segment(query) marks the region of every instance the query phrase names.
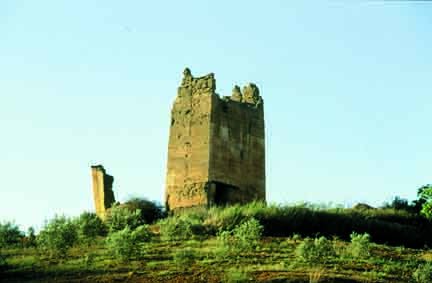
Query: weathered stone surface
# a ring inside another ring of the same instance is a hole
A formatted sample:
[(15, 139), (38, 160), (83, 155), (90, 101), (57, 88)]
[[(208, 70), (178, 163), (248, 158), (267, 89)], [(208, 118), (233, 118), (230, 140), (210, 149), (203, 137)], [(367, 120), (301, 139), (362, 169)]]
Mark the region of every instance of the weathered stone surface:
[(241, 91), (239, 86), (235, 85), (232, 92), (231, 100), (239, 102), (242, 102), (243, 98)]
[(115, 203), (115, 199), (112, 187), (114, 179), (113, 176), (107, 174), (103, 166), (101, 165), (97, 165), (95, 166), (91, 166), (93, 195), (96, 213), (100, 217), (103, 219), (105, 218), (107, 209), (108, 209)]
[(243, 90), (243, 102), (249, 103), (252, 104), (258, 104), (262, 102), (262, 99), (259, 94), (259, 90), (257, 86), (255, 84), (251, 83), (250, 83), (244, 87)]
[(238, 86), (234, 87), (232, 96), (221, 99), (215, 92), (217, 86), (213, 73), (202, 77), (194, 78), (189, 69), (185, 69), (183, 78), (172, 109), (170, 135), (169, 139), (166, 190), (166, 200), (167, 208), (172, 210), (195, 206), (208, 206), (214, 204), (246, 203), (255, 200), (265, 200), (265, 145), (263, 101), (255, 84), (249, 84), (243, 88), (243, 94)]

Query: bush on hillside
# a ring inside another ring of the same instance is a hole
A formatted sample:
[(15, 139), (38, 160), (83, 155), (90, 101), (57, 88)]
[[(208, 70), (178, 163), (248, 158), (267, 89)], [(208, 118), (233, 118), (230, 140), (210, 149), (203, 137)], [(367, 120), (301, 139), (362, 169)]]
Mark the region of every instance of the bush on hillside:
[(40, 232), (36, 239), (38, 247), (47, 254), (52, 257), (65, 257), (69, 249), (77, 243), (78, 238), (77, 227), (74, 221), (64, 216), (55, 216), (53, 219), (46, 223), (42, 230)]
[(355, 258), (365, 258), (369, 256), (370, 254), (370, 235), (366, 233), (362, 234), (359, 234), (355, 232), (354, 232), (350, 235), (351, 241), (351, 242), (348, 248), (348, 251), (351, 256)]
[(417, 194), (419, 199), (415, 202), (417, 207), (421, 206), (420, 210), (421, 209), (420, 213), (427, 218), (427, 219), (432, 220), (432, 185), (428, 184), (428, 185), (423, 186), (419, 189)]
[(94, 240), (98, 236), (102, 236), (106, 235), (107, 228), (100, 218), (94, 213), (88, 212), (84, 212), (76, 219), (76, 223), (78, 231), (78, 236), (80, 241), (84, 243), (88, 244)]
[(24, 237), (24, 233), (20, 230), (18, 226), (12, 222), (3, 222), (5, 223), (0, 223), (0, 248), (3, 247), (11, 246), (16, 245), (22, 241), (20, 240)]
[(427, 263), (420, 265), (414, 272), (412, 276), (416, 283), (428, 283), (432, 282), (432, 264), (431, 262), (427, 262)]
[(141, 217), (141, 213), (140, 209), (132, 210), (126, 206), (122, 205), (114, 205), (107, 214), (106, 224), (110, 232), (120, 231), (127, 227), (134, 229), (144, 224), (144, 222)]
[(139, 258), (143, 254), (144, 250), (144, 244), (150, 240), (152, 235), (147, 225), (142, 225), (133, 230), (128, 226), (121, 230), (110, 233), (106, 239), (106, 246), (109, 254), (110, 254), (115, 258), (122, 261), (126, 261), (135, 258)]
[(241, 252), (251, 252), (257, 247), (262, 236), (263, 226), (256, 219), (252, 218), (251, 219), (241, 224), (236, 227), (231, 231), (220, 231), (217, 236), (217, 240), (219, 245), (215, 251), (216, 255), (223, 258), (227, 257), (231, 254)]
[(183, 216), (175, 216), (164, 219), (158, 222), (160, 229), (160, 235), (162, 240), (170, 241), (183, 240), (188, 240), (193, 238), (205, 236), (208, 234), (205, 228), (200, 220), (186, 215)]
[(224, 281), (222, 282), (233, 283), (239, 283), (252, 282), (253, 276), (252, 278), (251, 274), (244, 269), (232, 268), (231, 268), (227, 270), (224, 275)]
[(134, 211), (139, 209), (141, 214), (141, 218), (144, 224), (151, 224), (160, 219), (165, 217), (165, 211), (164, 211), (162, 206), (156, 203), (143, 198), (132, 198), (127, 201), (123, 204), (131, 210)]
[(241, 224), (235, 228), (232, 233), (233, 237), (234, 237), (237, 248), (243, 251), (250, 251), (257, 247), (262, 236), (263, 230), (263, 226), (255, 218), (251, 218), (251, 219)]
[(236, 227), (247, 220), (247, 219), (251, 217), (246, 216), (245, 211), (245, 206), (237, 205), (225, 207), (211, 207), (208, 212), (205, 218), (204, 224), (208, 225), (213, 227), (215, 231), (232, 231)]
[(322, 236), (323, 237), (313, 239), (309, 238), (305, 238), (302, 243), (300, 243), (296, 249), (296, 255), (302, 260), (306, 262), (311, 264), (316, 263), (323, 262), (327, 260), (331, 257), (336, 255), (333, 244), (330, 240)]

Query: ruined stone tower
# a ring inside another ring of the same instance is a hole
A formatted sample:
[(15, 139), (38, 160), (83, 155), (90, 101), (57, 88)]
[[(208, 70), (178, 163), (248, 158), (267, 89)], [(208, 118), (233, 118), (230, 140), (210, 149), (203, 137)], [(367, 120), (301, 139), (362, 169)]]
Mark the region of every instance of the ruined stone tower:
[(221, 98), (215, 91), (217, 85), (213, 73), (202, 77), (194, 78), (189, 69), (185, 69), (183, 79), (179, 88), (172, 110), (169, 142), (166, 187), (166, 204), (168, 209), (173, 210), (196, 206), (220, 205), (238, 203), (246, 203), (255, 200), (265, 201), (265, 145), (263, 101), (255, 84), (249, 84), (241, 90), (236, 85), (231, 96)]
[(112, 189), (112, 185), (114, 180), (113, 176), (108, 175), (102, 165), (97, 165), (95, 166), (91, 166), (92, 180), (92, 185), (94, 202), (96, 213), (99, 217), (103, 219), (105, 218), (106, 210), (112, 206), (115, 201), (114, 194)]

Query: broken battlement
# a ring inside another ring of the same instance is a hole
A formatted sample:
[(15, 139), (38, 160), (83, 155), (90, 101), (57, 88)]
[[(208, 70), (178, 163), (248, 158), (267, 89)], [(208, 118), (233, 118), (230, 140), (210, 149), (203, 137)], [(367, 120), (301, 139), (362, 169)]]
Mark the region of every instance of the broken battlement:
[[(183, 77), (181, 85), (178, 89), (178, 97), (183, 98), (190, 98), (193, 96), (206, 95), (215, 95), (221, 98), (216, 92), (216, 81), (213, 73), (200, 77), (193, 77), (189, 68), (186, 68), (183, 73)], [(231, 101), (238, 102), (247, 104), (250, 106), (262, 107), (263, 101), (262, 97), (260, 96), (258, 87), (254, 83), (249, 83), (241, 90), (239, 86), (235, 85), (232, 91), (232, 96), (225, 96), (222, 98), (226, 103)]]

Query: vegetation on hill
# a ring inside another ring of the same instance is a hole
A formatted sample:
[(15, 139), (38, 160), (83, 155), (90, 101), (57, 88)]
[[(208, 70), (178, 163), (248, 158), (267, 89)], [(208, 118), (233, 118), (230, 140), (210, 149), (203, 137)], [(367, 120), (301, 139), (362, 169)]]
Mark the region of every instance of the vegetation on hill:
[(95, 214), (86, 212), (75, 218), (57, 216), (47, 222), (37, 236), (32, 229), (26, 234), (19, 230), (17, 225), (7, 222), (0, 225), (0, 277), (9, 282), (76, 282), (80, 281), (107, 282), (126, 280), (130, 282), (368, 282), (432, 282), (432, 252), (424, 246), (430, 245), (432, 233), (431, 223), (421, 207), (415, 211), (414, 205), (397, 198), (383, 208), (360, 207), (353, 209), (316, 207), (309, 205), (288, 206), (266, 205), (261, 203), (204, 209), (196, 208), (177, 215), (166, 216), (161, 207), (144, 200), (134, 199), (134, 205), (114, 207), (106, 221), (102, 222)]

